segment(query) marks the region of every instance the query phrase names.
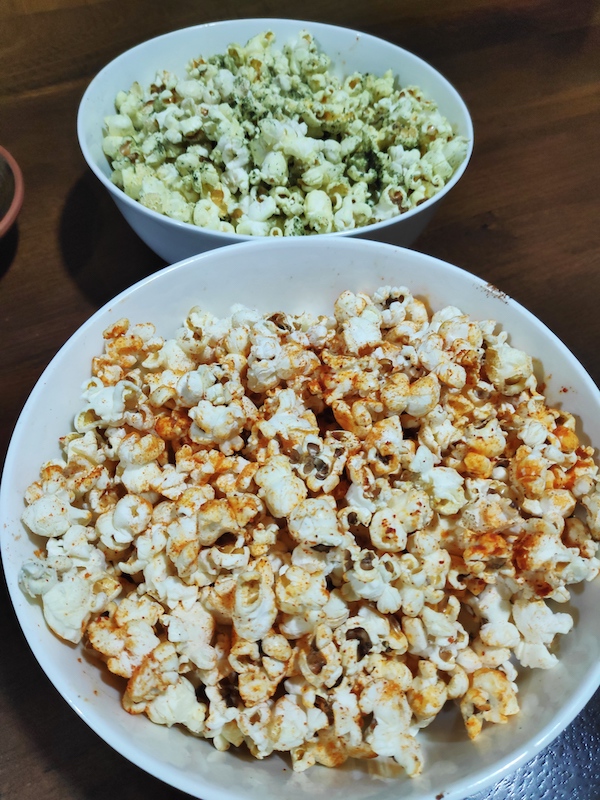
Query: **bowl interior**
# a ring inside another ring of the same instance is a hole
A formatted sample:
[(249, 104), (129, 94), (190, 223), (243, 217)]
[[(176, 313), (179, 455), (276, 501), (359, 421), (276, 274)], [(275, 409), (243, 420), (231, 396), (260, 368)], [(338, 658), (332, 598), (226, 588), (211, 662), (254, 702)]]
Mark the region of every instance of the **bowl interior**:
[(58, 437), (71, 429), (72, 416), (79, 407), (80, 386), (89, 374), (91, 357), (102, 350), (102, 329), (125, 315), (133, 322), (152, 321), (161, 335), (171, 336), (192, 305), (200, 305), (217, 314), (226, 314), (233, 303), (240, 302), (263, 311), (310, 311), (331, 313), (333, 300), (345, 289), (372, 291), (381, 285), (407, 286), (414, 294), (426, 298), (433, 308), (454, 304), (477, 319), (497, 319), (510, 333), (512, 342), (535, 356), (539, 373), (545, 375), (548, 399), (580, 416), (584, 438), (600, 443), (600, 398), (597, 388), (565, 346), (540, 322), (512, 300), (470, 274), (425, 255), (378, 243), (350, 239), (298, 240), (291, 242), (254, 242), (199, 255), (154, 274), (118, 296), (98, 312), (63, 346), (41, 377), (21, 414), (8, 452), (0, 494), (2, 558), (12, 600), (26, 638), (48, 677), (80, 716), (116, 750), (142, 768), (178, 788), (205, 800), (267, 800), (284, 797), (296, 800), (339, 792), (350, 800), (406, 798), (410, 800), (458, 799), (485, 786), (547, 744), (581, 709), (600, 682), (600, 588), (597, 582), (574, 591), (571, 607), (576, 623), (572, 632), (560, 640), (560, 665), (551, 671), (522, 672), (519, 682), (522, 712), (507, 725), (489, 727), (474, 744), (468, 740), (454, 710), (445, 711), (421, 734), (426, 762), (422, 777), (412, 780), (377, 762), (350, 763), (334, 771), (319, 766), (295, 775), (286, 759), (277, 755), (259, 763), (235, 752), (219, 753), (210, 744), (177, 730), (156, 726), (144, 718), (128, 716), (120, 707), (118, 687), (93, 663), (81, 657), (80, 649), (59, 642), (46, 627), (39, 606), (22, 595), (17, 583), (20, 566), (37, 546), (20, 522), (25, 488), (37, 478), (41, 461), (58, 456)]
[[(418, 85), (437, 102), (440, 110), (469, 142), (467, 156), (443, 189), (431, 200), (393, 219), (366, 226), (360, 230), (386, 227), (413, 216), (447, 193), (464, 172), (472, 152), (473, 130), (468, 110), (458, 93), (443, 76), (423, 60), (391, 43), (361, 32), (320, 23), (285, 19), (245, 19), (211, 23), (174, 31), (147, 41), (127, 51), (112, 61), (92, 80), (81, 101), (78, 116), (78, 136), (83, 155), (97, 177), (117, 200), (119, 205), (150, 218), (166, 219), (156, 212), (145, 208), (127, 196), (110, 181), (110, 166), (102, 150), (102, 131), (104, 117), (115, 113), (114, 100), (119, 90), (128, 90), (135, 80), (144, 86), (151, 84), (158, 70), (167, 69), (183, 77), (188, 61), (195, 56), (222, 53), (231, 42), (243, 44), (251, 37), (269, 29), (275, 33), (278, 48), (294, 37), (304, 28), (313, 33), (319, 47), (331, 57), (336, 72), (342, 75), (357, 71), (381, 74), (391, 68), (402, 85)], [(226, 241), (243, 241), (252, 238), (241, 234), (224, 234), (197, 228), (191, 224), (169, 219), (169, 225), (175, 230), (183, 228)]]

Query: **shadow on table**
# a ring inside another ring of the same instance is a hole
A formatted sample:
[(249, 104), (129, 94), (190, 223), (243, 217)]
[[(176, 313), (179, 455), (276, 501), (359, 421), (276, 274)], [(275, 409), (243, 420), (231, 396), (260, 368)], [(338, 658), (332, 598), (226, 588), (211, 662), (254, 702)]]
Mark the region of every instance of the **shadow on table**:
[(15, 257), (18, 248), (19, 234), (18, 224), (16, 221), (11, 228), (0, 240), (0, 279), (7, 273)]
[(82, 292), (95, 306), (100, 307), (126, 288), (150, 274), (165, 266), (165, 262), (146, 246), (130, 228), (110, 198), (91, 174), (84, 174), (75, 184), (69, 193), (61, 216), (59, 237), (61, 250), (67, 270)]

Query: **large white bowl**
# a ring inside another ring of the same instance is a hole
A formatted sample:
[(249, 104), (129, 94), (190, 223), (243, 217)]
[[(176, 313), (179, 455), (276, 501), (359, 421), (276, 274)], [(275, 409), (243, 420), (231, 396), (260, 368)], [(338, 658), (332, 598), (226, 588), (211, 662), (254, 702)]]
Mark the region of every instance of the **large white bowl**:
[(357, 71), (381, 74), (391, 68), (402, 85), (418, 85), (437, 102), (440, 110), (469, 142), (467, 156), (445, 187), (431, 199), (398, 217), (350, 231), (323, 235), (339, 237), (346, 236), (374, 239), (404, 246), (410, 245), (430, 221), (440, 202), (458, 182), (466, 169), (473, 148), (473, 127), (469, 113), (459, 94), (441, 74), (423, 60), (385, 40), (349, 29), (320, 23), (285, 19), (244, 19), (210, 23), (171, 32), (140, 44), (119, 56), (102, 69), (89, 85), (79, 107), (77, 126), (80, 147), (88, 165), (108, 191), (129, 224), (146, 244), (170, 264), (209, 249), (252, 239), (249, 235), (220, 233), (175, 220), (148, 209), (129, 197), (110, 181), (111, 168), (102, 149), (104, 117), (115, 113), (114, 102), (119, 90), (128, 90), (136, 79), (142, 86), (151, 84), (158, 70), (166, 69), (182, 76), (191, 57), (222, 53), (231, 42), (245, 44), (250, 37), (269, 29), (274, 32), (280, 45), (304, 28), (313, 33), (320, 48), (330, 56), (337, 72), (342, 75)]
[(511, 299), (474, 276), (426, 255), (375, 242), (317, 237), (290, 241), (259, 241), (202, 254), (162, 270), (131, 287), (101, 309), (71, 337), (47, 367), (23, 409), (10, 444), (0, 492), (1, 546), (8, 586), (20, 624), (37, 659), (58, 690), (84, 720), (122, 755), (162, 780), (203, 800), (310, 800), (335, 794), (350, 800), (391, 800), (400, 796), (407, 800), (456, 800), (481, 789), (531, 757), (557, 735), (583, 707), (600, 683), (600, 583), (575, 588), (572, 604), (576, 627), (560, 640), (560, 663), (554, 670), (523, 672), (519, 679), (522, 712), (506, 725), (492, 726), (470, 743), (454, 710), (444, 711), (423, 734), (425, 765), (423, 775), (413, 781), (375, 762), (352, 763), (333, 770), (318, 766), (295, 775), (286, 759), (277, 755), (260, 762), (233, 751), (217, 752), (210, 743), (125, 713), (120, 706), (120, 692), (97, 665), (81, 657), (80, 649), (60, 642), (46, 628), (39, 605), (21, 594), (17, 581), (20, 566), (38, 545), (20, 523), (25, 488), (38, 477), (40, 462), (59, 455), (58, 437), (71, 429), (72, 416), (80, 406), (80, 385), (89, 376), (91, 357), (102, 351), (102, 329), (120, 318), (154, 322), (162, 336), (172, 336), (191, 306), (197, 303), (217, 314), (226, 314), (235, 301), (263, 310), (331, 312), (332, 302), (343, 289), (371, 291), (382, 285), (405, 285), (437, 307), (453, 303), (477, 319), (497, 319), (511, 334), (513, 343), (535, 356), (539, 372), (545, 375), (549, 401), (566, 407), (580, 417), (583, 439), (600, 443), (600, 394), (588, 375), (569, 351), (542, 323)]

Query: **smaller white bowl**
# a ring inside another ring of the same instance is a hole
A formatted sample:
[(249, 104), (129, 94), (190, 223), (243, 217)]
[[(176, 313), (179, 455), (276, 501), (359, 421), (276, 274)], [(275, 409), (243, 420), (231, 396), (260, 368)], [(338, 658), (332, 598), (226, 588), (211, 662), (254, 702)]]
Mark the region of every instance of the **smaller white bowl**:
[(235, 42), (243, 44), (253, 36), (271, 29), (280, 45), (304, 28), (313, 34), (319, 47), (331, 58), (333, 67), (341, 75), (356, 71), (382, 74), (391, 68), (402, 85), (417, 85), (436, 101), (441, 112), (469, 142), (466, 157), (443, 189), (430, 199), (397, 217), (350, 231), (319, 235), (333, 237), (348, 236), (371, 239), (406, 246), (411, 245), (430, 221), (440, 202), (458, 182), (466, 169), (473, 147), (473, 127), (469, 112), (459, 94), (439, 72), (420, 58), (385, 40), (346, 28), (306, 21), (267, 18), (221, 21), (174, 31), (147, 41), (123, 53), (102, 69), (90, 83), (80, 103), (77, 124), (79, 143), (87, 164), (105, 187), (132, 228), (148, 246), (169, 263), (215, 248), (257, 238), (248, 235), (221, 233), (178, 221), (148, 209), (128, 196), (110, 181), (111, 168), (102, 148), (104, 117), (115, 113), (114, 101), (119, 90), (128, 90), (135, 80), (143, 86), (151, 83), (157, 71), (165, 69), (182, 76), (190, 59), (200, 54), (208, 56), (224, 52), (228, 44)]

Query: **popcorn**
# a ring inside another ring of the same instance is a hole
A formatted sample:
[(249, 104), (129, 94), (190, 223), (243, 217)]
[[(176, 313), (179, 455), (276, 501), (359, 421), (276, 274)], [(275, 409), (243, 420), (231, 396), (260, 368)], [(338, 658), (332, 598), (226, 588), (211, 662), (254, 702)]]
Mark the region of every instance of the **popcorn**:
[(103, 611), (106, 606), (121, 590), (119, 583), (112, 576), (95, 574), (72, 568), (63, 574), (61, 578), (41, 594), (44, 616), (49, 627), (62, 639), (75, 643), (79, 642), (92, 615)]
[(365, 736), (365, 740), (378, 756), (390, 756), (405, 769), (410, 778), (418, 775), (422, 769), (422, 761), (419, 744), (410, 733), (412, 711), (405, 694), (396, 681), (384, 680), (375, 680), (366, 687), (360, 695), (359, 706), (363, 714), (373, 714), (374, 724)]
[(273, 586), (274, 580), (273, 571), (269, 561), (265, 557), (257, 560), (253, 566), (248, 568), (237, 577), (232, 618), (234, 629), (238, 635), (251, 641), (258, 641), (270, 630), (278, 613)]
[(32, 532), (38, 535), (51, 538), (61, 536), (67, 532), (73, 524), (85, 524), (91, 520), (91, 513), (87, 510), (72, 506), (69, 494), (64, 490), (51, 490), (42, 495), (27, 507), (23, 515), (23, 521)]
[(461, 712), (470, 738), (476, 738), (480, 733), (483, 721), (499, 723), (506, 723), (509, 717), (517, 713), (519, 709), (514, 685), (509, 680), (502, 671), (484, 668), (473, 673), (470, 686), (460, 703)]
[(162, 622), (168, 626), (168, 639), (177, 645), (177, 651), (201, 670), (210, 670), (216, 666), (216, 653), (211, 644), (215, 628), (214, 618), (204, 608), (200, 603), (195, 603), (192, 607), (187, 609), (182, 605), (175, 608), (167, 615), (162, 615)]
[(324, 495), (323, 497), (309, 498), (304, 500), (297, 505), (288, 516), (288, 526), (290, 534), (298, 543), (310, 547), (338, 547), (342, 542), (343, 536), (338, 527), (335, 502), (331, 495)]
[(502, 340), (502, 337), (498, 337), (498, 343), (491, 343), (486, 350), (485, 361), (485, 369), (489, 379), (499, 391), (508, 396), (518, 395), (522, 390), (532, 383), (533, 375), (533, 365), (531, 357), (522, 351), (512, 347)]
[(167, 685), (165, 690), (148, 703), (145, 711), (152, 722), (170, 727), (175, 724), (180, 724), (187, 728), (192, 734), (201, 735), (204, 731), (204, 726), (206, 710), (205, 704), (197, 702), (194, 686), (185, 677), (180, 676), (176, 683)]
[(180, 679), (178, 671), (179, 667), (179, 658), (173, 645), (168, 642), (160, 642), (142, 661), (128, 682), (123, 698), (123, 706), (130, 713), (143, 713), (151, 702), (163, 694), (168, 688), (177, 684)]
[[(189, 61), (184, 79), (167, 72), (158, 73), (149, 88), (135, 82), (128, 91), (119, 92), (115, 101), (116, 112), (104, 119), (103, 150), (113, 170), (112, 181), (145, 207), (183, 222), (218, 231), (258, 236), (296, 236), (345, 231), (401, 215), (441, 191), (467, 155), (467, 142), (438, 111), (435, 102), (415, 86), (398, 87), (390, 70), (381, 78), (356, 73), (343, 79), (334, 74), (329, 57), (319, 51), (310, 33), (302, 31), (279, 51), (269, 30), (252, 38), (244, 47), (231, 43), (226, 53)], [(355, 350), (375, 334), (368, 320), (354, 316), (348, 334)]]
[(259, 488), (259, 497), (263, 497), (268, 510), (276, 519), (288, 516), (298, 504), (306, 498), (308, 490), (301, 478), (294, 474), (290, 460), (285, 455), (277, 455), (270, 459), (268, 464), (260, 467), (254, 478)]
[(109, 549), (114, 551), (125, 550), (133, 540), (135, 536), (145, 531), (150, 522), (153, 509), (151, 503), (144, 498), (136, 495), (128, 494), (119, 500), (112, 510), (99, 516), (96, 523), (102, 543)]
[(107, 608), (108, 616), (101, 616), (89, 623), (87, 630), (88, 640), (94, 649), (103, 656), (110, 671), (125, 678), (131, 678), (134, 672), (141, 664), (144, 658), (159, 645), (160, 641), (154, 632), (154, 628), (163, 611), (162, 606), (146, 596), (139, 597), (134, 593)]
[[(477, 323), (452, 306), (432, 313), (404, 287), (387, 286), (371, 294), (342, 292), (330, 317), (278, 312), (263, 316), (238, 304), (222, 320), (194, 306), (172, 339), (162, 340), (151, 325), (119, 320), (105, 331), (105, 351), (93, 361), (74, 431), (61, 438), (62, 457), (42, 464), (39, 479), (26, 490), (23, 523), (45, 546), (21, 567), (20, 589), (39, 600), (48, 626), (64, 641), (85, 643), (114, 674), (124, 679), (123, 707), (158, 724), (183, 726), (221, 750), (245, 745), (257, 759), (286, 751), (296, 772), (317, 764), (337, 767), (351, 757), (392, 759), (413, 777), (424, 768), (417, 735), (452, 701), (459, 707), (469, 738), (479, 737), (485, 724), (503, 724), (519, 712), (516, 681), (521, 668), (552, 668), (557, 662), (554, 643), (574, 626), (570, 613), (557, 613), (547, 600), (567, 603), (570, 585), (594, 579), (600, 571), (600, 481), (592, 448), (580, 445), (573, 416), (549, 407), (537, 387), (530, 357), (513, 347), (490, 319)], [(325, 193), (346, 153), (358, 170), (362, 140), (308, 139), (305, 122), (291, 125), (268, 116), (257, 125), (265, 138), (251, 150), (264, 180), (284, 179), (282, 154), (309, 151), (330, 166), (302, 173), (310, 194)], [(247, 153), (236, 159), (227, 115), (199, 77), (207, 71), (228, 95), (240, 89), (229, 67), (198, 61), (197, 76), (177, 85), (160, 76), (163, 100), (174, 93), (206, 110), (199, 127), (212, 130), (222, 147), (223, 173), (244, 169)], [(198, 147), (159, 167), (164, 183), (195, 175), (196, 185), (219, 185), (216, 171), (197, 174), (205, 156)], [(355, 78), (383, 108), (394, 108), (392, 78)], [(157, 117), (173, 148), (185, 127), (181, 108), (166, 106)], [(303, 71), (322, 65), (308, 38), (291, 59)], [(258, 225), (270, 221), (273, 204), (254, 196), (245, 209)], [(142, 89), (120, 99), (132, 120), (143, 117)], [(391, 169), (409, 172), (418, 160), (395, 144)], [(438, 149), (426, 162), (431, 185), (448, 172)], [(290, 207), (303, 201), (289, 185), (275, 202)], [(111, 121), (112, 137), (130, 129), (122, 118)], [(319, 87), (323, 72), (311, 73), (311, 85)], [(406, 142), (419, 135), (409, 127), (402, 134)], [(251, 44), (261, 55), (269, 39)], [(213, 203), (229, 203), (230, 189)]]
[(515, 649), (515, 654), (523, 666), (527, 666), (547, 668), (555, 665), (558, 661), (557, 657), (548, 651), (547, 646), (552, 644), (554, 638), (557, 633), (566, 634), (573, 627), (573, 618), (567, 613), (553, 613), (543, 600), (525, 602), (521, 600), (514, 603), (513, 608), (513, 615), (517, 627), (523, 639)]
[(422, 659), (419, 663), (418, 674), (414, 679), (408, 691), (407, 698), (413, 713), (417, 719), (419, 727), (423, 727), (432, 722), (444, 706), (447, 700), (448, 694), (446, 683), (438, 678), (437, 668), (434, 663)]

